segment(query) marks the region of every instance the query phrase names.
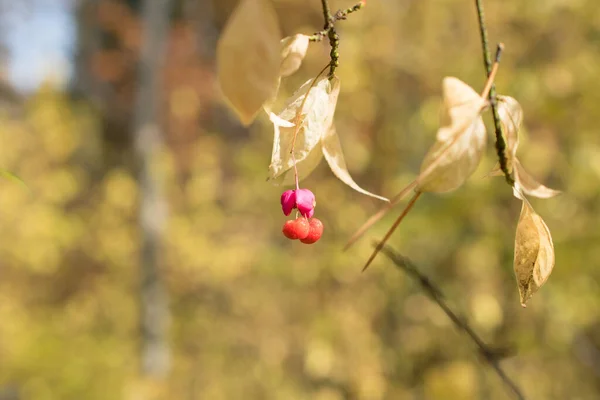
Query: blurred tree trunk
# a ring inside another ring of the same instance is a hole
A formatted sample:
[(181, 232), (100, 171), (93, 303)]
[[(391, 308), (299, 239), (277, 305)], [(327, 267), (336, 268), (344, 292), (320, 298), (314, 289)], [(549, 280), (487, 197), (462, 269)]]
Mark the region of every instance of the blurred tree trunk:
[(98, 96), (97, 86), (89, 67), (91, 56), (101, 48), (101, 30), (95, 20), (98, 6), (98, 0), (80, 0), (75, 5), (74, 15), (77, 22), (76, 48), (74, 60), (74, 78), (71, 89), (73, 93), (79, 96), (89, 95), (92, 100), (98, 100), (92, 96)]
[(169, 321), (167, 296), (160, 274), (159, 262), (166, 207), (160, 176), (154, 167), (163, 144), (163, 134), (159, 125), (159, 118), (162, 101), (161, 73), (166, 51), (171, 5), (171, 0), (144, 0), (142, 14), (143, 31), (141, 51), (138, 68), (138, 78), (135, 102), (135, 112), (133, 129), (140, 194), (140, 228), (142, 237), (141, 258), (141, 348), (142, 373), (147, 376), (162, 377), (168, 373), (170, 362), (170, 356), (167, 336)]

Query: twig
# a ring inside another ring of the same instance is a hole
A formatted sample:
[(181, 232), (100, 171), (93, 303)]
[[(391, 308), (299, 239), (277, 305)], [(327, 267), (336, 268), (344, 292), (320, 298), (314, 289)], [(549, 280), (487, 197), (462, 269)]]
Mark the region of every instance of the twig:
[(339, 64), (339, 54), (338, 50), (339, 46), (339, 37), (335, 28), (334, 23), (335, 21), (333, 16), (331, 13), (328, 0), (321, 0), (324, 20), (324, 31), (326, 31), (329, 41), (331, 49), (330, 54), (329, 75), (328, 75), (331, 80), (334, 76), (335, 70)]
[(426, 293), (444, 312), (452, 321), (455, 326), (467, 334), (471, 340), (475, 343), (484, 359), (494, 370), (504, 383), (513, 393), (518, 400), (526, 400), (520, 388), (505, 372), (499, 364), (497, 353), (487, 346), (485, 343), (468, 324), (465, 319), (455, 313), (445, 301), (441, 290), (425, 275), (419, 271), (409, 259), (396, 252), (389, 246), (384, 246), (380, 243), (374, 242), (376, 248), (381, 247), (381, 252), (389, 258), (397, 267), (405, 272), (412, 278), (418, 282)]
[(313, 42), (318, 42), (328, 37), (331, 49), (330, 54), (330, 65), (329, 78), (332, 79), (339, 64), (339, 36), (337, 33), (335, 26), (335, 22), (346, 19), (348, 15), (361, 9), (366, 4), (366, 0), (362, 0), (358, 3), (351, 7), (343, 10), (339, 10), (334, 14), (331, 13), (328, 0), (321, 0), (324, 22), (324, 29), (310, 36), (309, 40)]
[[(332, 24), (340, 20), (346, 20), (348, 15), (361, 9), (366, 4), (366, 0), (362, 0), (362, 1), (347, 9), (343, 10), (339, 10), (334, 14), (332, 16)], [(309, 40), (313, 42), (318, 42), (324, 39), (328, 34), (328, 29), (327, 28), (315, 33), (309, 37)]]
[[(497, 107), (495, 85), (492, 85), (489, 91), (489, 98), (491, 106), (495, 130), (496, 142), (495, 146), (499, 161), (500, 167), (505, 176), (506, 181), (509, 185), (514, 186), (514, 178), (509, 170), (507, 158), (505, 153), (506, 147), (506, 143), (503, 135), (501, 122)], [(488, 77), (492, 72), (492, 62), (488, 43), (487, 30), (485, 22), (482, 0), (475, 0), (477, 10), (480, 32), (484, 63)]]
[(333, 20), (332, 14), (331, 14), (328, 0), (321, 0), (322, 7), (324, 20), (324, 30), (328, 30), (331, 26), (333, 23), (332, 18)]
[(403, 211), (393, 224), (385, 235), (381, 242), (375, 246), (375, 249), (366, 263), (362, 270), (363, 273), (369, 266), (375, 258), (379, 252), (384, 246), (391, 236), (408, 213), (412, 208), (422, 193), (417, 190)]

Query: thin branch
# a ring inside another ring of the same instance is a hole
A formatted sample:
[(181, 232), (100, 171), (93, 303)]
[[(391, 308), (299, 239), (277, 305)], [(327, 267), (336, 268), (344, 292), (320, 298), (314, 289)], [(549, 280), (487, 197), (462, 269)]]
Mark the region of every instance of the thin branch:
[(332, 15), (330, 9), (328, 0), (321, 0), (322, 7), (324, 20), (324, 30), (329, 30), (333, 23), (333, 20)]
[(331, 49), (330, 54), (329, 74), (328, 75), (330, 80), (334, 77), (336, 68), (339, 66), (339, 41), (340, 39), (335, 27), (335, 22), (346, 19), (348, 15), (361, 9), (366, 4), (366, 0), (362, 0), (358, 3), (351, 7), (343, 10), (339, 10), (334, 14), (331, 13), (328, 0), (321, 0), (324, 22), (324, 29), (312, 35), (309, 40), (313, 42), (317, 42), (322, 40), (326, 37), (328, 37)]
[(367, 269), (372, 262), (388, 240), (408, 213), (412, 208), (422, 193), (417, 190), (403, 211), (390, 228), (385, 235), (381, 242), (378, 244), (363, 268), (362, 271), (363, 272)]
[[(359, 10), (366, 5), (366, 0), (361, 1), (348, 9), (343, 10), (339, 10), (334, 14), (332, 16), (331, 23), (333, 24), (340, 20), (346, 20), (348, 15)], [(326, 26), (324, 29), (320, 31), (315, 33), (309, 37), (309, 40), (313, 42), (318, 42), (324, 39), (328, 34), (329, 30)], [(329, 9), (328, 5), (325, 6)]]
[[(500, 167), (505, 176), (507, 183), (512, 186), (514, 185), (514, 178), (509, 170), (507, 158), (505, 153), (506, 147), (506, 143), (503, 135), (501, 122), (497, 107), (495, 85), (492, 85), (489, 92), (489, 98), (491, 106), (495, 130), (496, 142), (496, 150), (499, 161)], [(482, 0), (475, 0), (477, 10), (481, 41), (485, 68), (488, 76), (492, 73), (492, 61), (489, 49), (486, 24), (485, 23), (485, 19)]]
[(324, 20), (324, 30), (328, 36), (331, 49), (330, 54), (329, 75), (329, 79), (333, 78), (335, 70), (339, 64), (339, 54), (338, 50), (339, 46), (339, 37), (336, 31), (334, 24), (335, 21), (333, 16), (331, 13), (328, 0), (321, 0)]
[(454, 312), (444, 300), (444, 296), (440, 289), (425, 275), (419, 271), (409, 259), (396, 252), (389, 246), (384, 246), (380, 243), (375, 242), (374, 245), (377, 248), (381, 247), (381, 252), (385, 255), (399, 268), (420, 284), (425, 293), (438, 305), (451, 320), (455, 326), (467, 334), (470, 339), (475, 343), (484, 359), (494, 370), (501, 379), (505, 386), (511, 390), (517, 399), (522, 400), (526, 400), (519, 387), (505, 372), (500, 365), (498, 359), (498, 353), (488, 347), (485, 343), (470, 326), (465, 319)]

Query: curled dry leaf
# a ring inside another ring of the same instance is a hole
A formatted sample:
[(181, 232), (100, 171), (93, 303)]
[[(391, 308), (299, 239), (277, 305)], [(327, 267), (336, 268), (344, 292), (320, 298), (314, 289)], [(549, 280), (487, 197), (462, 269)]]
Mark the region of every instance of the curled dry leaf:
[(281, 40), (282, 49), (281, 50), (281, 60), (280, 73), (281, 77), (286, 77), (291, 75), (299, 69), (306, 54), (309, 44), (309, 36), (301, 34), (298, 34), (293, 36), (287, 37)]
[(326, 160), (335, 176), (344, 183), (360, 193), (385, 201), (390, 202), (387, 198), (374, 194), (362, 188), (354, 181), (349, 172), (346, 165), (341, 145), (335, 126), (332, 124), (322, 139), (322, 150)]
[[(274, 141), (271, 162), (269, 169), (270, 179), (275, 179), (289, 170), (293, 168), (294, 157), (300, 171), (300, 165), (320, 143), (326, 131), (332, 123), (340, 87), (338, 78), (331, 80), (323, 77), (312, 86), (313, 79), (308, 80), (286, 103), (278, 118), (289, 123), (295, 123), (300, 112), (298, 126), (284, 127), (274, 123)], [(297, 129), (293, 158), (291, 151), (294, 140), (294, 134)]]
[(289, 99), (284, 108), (277, 118), (292, 126), (285, 126), (272, 120), (274, 124), (274, 140), (269, 179), (273, 179), (275, 184), (289, 184), (294, 183), (293, 162), (291, 150), (296, 129), (294, 122), (298, 121), (298, 126), (294, 151), (294, 155), (298, 172), (298, 179), (301, 180), (310, 174), (317, 166), (324, 155), (334, 175), (344, 183), (360, 193), (385, 201), (390, 201), (386, 198), (376, 195), (361, 188), (352, 178), (346, 166), (340, 141), (333, 123), (333, 119), (340, 88), (340, 80), (334, 77), (333, 79), (323, 78), (312, 85), (312, 79), (308, 81)]
[(273, 93), (271, 98), (264, 103), (263, 107), (271, 122), (275, 125), (283, 127), (292, 127), (294, 124), (281, 118), (272, 111), (272, 106), (276, 100), (282, 77), (286, 77), (292, 74), (298, 70), (306, 54), (309, 43), (309, 36), (300, 34), (281, 39), (281, 56), (280, 75), (277, 82), (276, 88)]
[(417, 190), (423, 192), (436, 192), (440, 193), (454, 190), (463, 184), (470, 175), (474, 172), (480, 161), (484, 151), (486, 142), (486, 132), (481, 116), (481, 112), (485, 105), (485, 100), (468, 85), (456, 78), (446, 77), (443, 82), (443, 105), (440, 128), (436, 136), (436, 141), (427, 154), (421, 166), (421, 171), (417, 180), (418, 184)]
[(542, 219), (533, 209), (527, 200), (523, 200), (522, 208), (517, 228), (515, 240), (514, 269), (520, 295), (520, 302), (523, 307), (532, 296), (546, 281), (552, 272), (555, 262), (554, 249), (551, 235), (548, 228)]
[(218, 80), (223, 94), (244, 125), (250, 124), (265, 102), (273, 98), (278, 89), (281, 58), (280, 29), (276, 13), (270, 0), (242, 0), (239, 4), (228, 21), (217, 46), (217, 68)]
[[(301, 163), (297, 163), (298, 176), (298, 180), (301, 181), (309, 176), (316, 168), (320, 163), (323, 157), (323, 153), (321, 150), (320, 146), (317, 146), (311, 150)], [(292, 168), (286, 170), (275, 178), (268, 178), (274, 185), (291, 185), (295, 184), (294, 170)]]
[[(507, 146), (507, 161), (509, 169), (514, 174), (515, 184), (513, 190), (514, 196), (522, 200), (525, 194), (540, 198), (552, 198), (562, 192), (546, 187), (540, 183), (524, 169), (516, 155), (519, 142), (518, 136), (523, 120), (523, 111), (521, 105), (514, 98), (507, 96), (498, 96), (498, 111), (506, 138)], [(502, 175), (498, 164), (490, 175)]]
[(521, 193), (522, 193), (539, 198), (545, 199), (553, 197), (561, 193), (562, 192), (546, 187), (533, 178), (522, 166), (517, 158), (515, 158), (514, 163), (515, 185), (515, 196), (520, 199), (522, 199)]
[(518, 134), (523, 120), (523, 111), (521, 105), (513, 98), (509, 96), (497, 96), (498, 104), (498, 112), (503, 129), (504, 134), (506, 138), (507, 155), (507, 159), (511, 168), (513, 161), (516, 157), (516, 153), (519, 142), (519, 138)]

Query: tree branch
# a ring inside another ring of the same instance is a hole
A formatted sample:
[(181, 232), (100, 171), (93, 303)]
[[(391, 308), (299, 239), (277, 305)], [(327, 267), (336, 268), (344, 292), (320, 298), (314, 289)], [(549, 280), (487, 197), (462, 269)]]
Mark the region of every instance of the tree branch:
[(324, 19), (324, 30), (329, 30), (333, 23), (332, 18), (333, 20), (332, 15), (330, 9), (328, 0), (321, 0)]
[[(496, 141), (495, 145), (500, 167), (508, 184), (512, 186), (514, 185), (514, 178), (509, 170), (505, 152), (506, 148), (506, 143), (503, 136), (502, 127), (497, 107), (495, 85), (492, 85), (489, 94), (489, 98), (491, 106), (495, 130)], [(475, 0), (477, 10), (480, 34), (484, 63), (488, 77), (492, 71), (492, 62), (489, 47), (482, 0)]]
[[(343, 10), (339, 10), (334, 14), (332, 16), (332, 24), (340, 20), (346, 20), (348, 15), (361, 9), (366, 4), (366, 0), (363, 0), (348, 9)], [(320, 31), (315, 33), (309, 37), (309, 40), (313, 42), (318, 42), (328, 35), (329, 28), (325, 28)]]
[(344, 10), (339, 10), (334, 14), (331, 13), (328, 0), (321, 0), (324, 22), (324, 27), (322, 31), (317, 32), (308, 39), (313, 42), (317, 42), (322, 40), (326, 37), (328, 37), (331, 49), (330, 54), (330, 64), (329, 79), (333, 78), (336, 69), (339, 65), (339, 36), (337, 33), (335, 26), (335, 22), (346, 19), (348, 15), (362, 8), (366, 4), (366, 0), (361, 0), (360, 2), (349, 8)]
[[(498, 352), (488, 347), (485, 343), (468, 324), (464, 318), (456, 314), (447, 304), (441, 291), (428, 277), (419, 271), (409, 259), (396, 252), (389, 246), (383, 246), (381, 252), (385, 255), (399, 268), (420, 284), (425, 293), (438, 305), (451, 320), (456, 327), (466, 333), (469, 338), (475, 343), (484, 359), (494, 370), (501, 379), (505, 386), (512, 391), (516, 398), (520, 400), (526, 400), (520, 388), (505, 372), (500, 365)], [(374, 247), (381, 247), (380, 243), (375, 242)]]

